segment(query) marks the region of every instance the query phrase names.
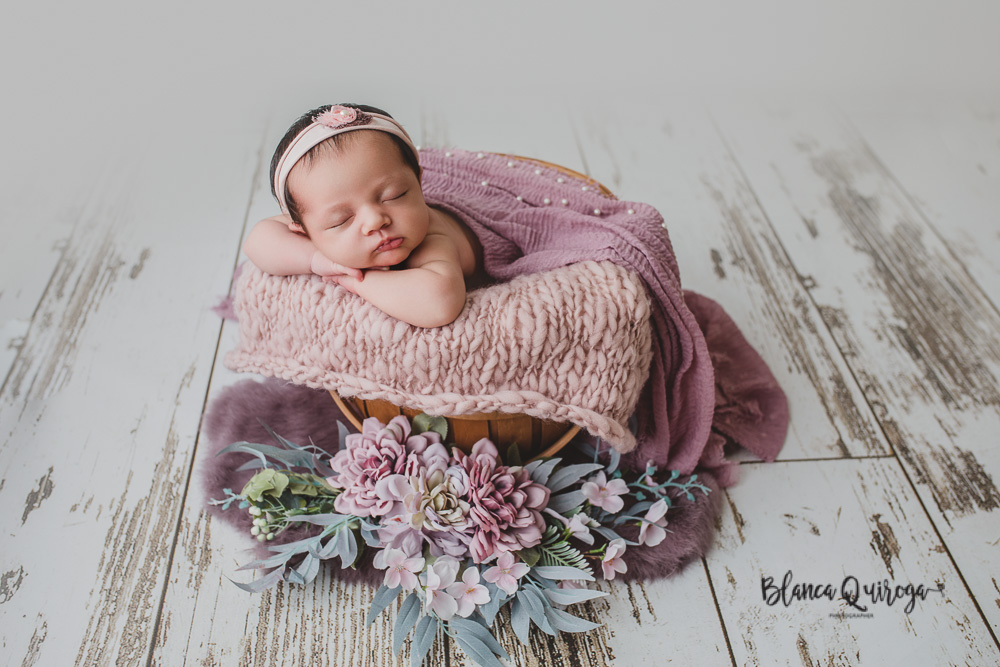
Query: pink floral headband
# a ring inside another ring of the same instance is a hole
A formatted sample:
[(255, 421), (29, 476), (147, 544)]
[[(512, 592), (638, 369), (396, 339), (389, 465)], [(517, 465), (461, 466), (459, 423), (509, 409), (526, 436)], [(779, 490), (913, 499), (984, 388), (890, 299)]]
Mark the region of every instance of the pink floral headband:
[(274, 177), (274, 187), (276, 196), (283, 213), (289, 213), (285, 195), (285, 184), (292, 167), (313, 147), (332, 136), (354, 130), (378, 130), (392, 134), (402, 139), (417, 157), (418, 152), (410, 137), (398, 122), (387, 116), (375, 113), (368, 113), (355, 108), (341, 105), (334, 105), (329, 109), (313, 117), (313, 122), (299, 133), (290, 143), (278, 163)]

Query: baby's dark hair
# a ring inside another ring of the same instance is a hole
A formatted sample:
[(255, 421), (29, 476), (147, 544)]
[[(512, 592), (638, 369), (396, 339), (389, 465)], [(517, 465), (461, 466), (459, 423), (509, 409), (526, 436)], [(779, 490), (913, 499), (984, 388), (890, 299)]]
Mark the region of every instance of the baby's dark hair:
[[(270, 179), (272, 195), (277, 199), (274, 182), (275, 173), (280, 159), (294, 138), (313, 122), (313, 117), (330, 109), (333, 105), (325, 105), (306, 112), (290, 126), (278, 144), (272, 157), (270, 165)], [(304, 154), (300, 161), (307, 166), (325, 151), (341, 149), (345, 142), (355, 139), (356, 132), (345, 132), (331, 137), (319, 143)], [(390, 137), (400, 150), (403, 160), (414, 172), (419, 180), (421, 176), (421, 170), (418, 159), (402, 139), (392, 134), (382, 133)], [(284, 196), (290, 217), (305, 231), (300, 212), (294, 199), (290, 194), (286, 179)], [(355, 108), (368, 113), (380, 114), (392, 118), (385, 110), (368, 105), (344, 103), (340, 105)]]

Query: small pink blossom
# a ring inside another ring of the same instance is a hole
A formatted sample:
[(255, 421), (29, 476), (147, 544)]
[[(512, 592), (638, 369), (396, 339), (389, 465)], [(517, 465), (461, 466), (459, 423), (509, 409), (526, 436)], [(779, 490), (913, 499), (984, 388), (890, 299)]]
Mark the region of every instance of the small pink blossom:
[(448, 586), (447, 591), (457, 601), (457, 616), (466, 617), (472, 614), (477, 605), (484, 605), (490, 601), (489, 591), (484, 586), (480, 585), (480, 577), (478, 569), (474, 567), (468, 567), (462, 575), (462, 581)]
[(404, 551), (390, 548), (382, 551), (374, 564), (380, 569), (387, 568), (384, 583), (390, 589), (402, 586), (404, 590), (408, 591), (416, 588), (419, 582), (417, 576), (424, 569), (425, 559), (421, 557), (409, 557)]
[(623, 539), (615, 539), (609, 543), (602, 562), (603, 575), (606, 580), (613, 580), (618, 572), (623, 573), (627, 571), (627, 564), (621, 559), (621, 555), (625, 552), (626, 546)]
[(525, 575), (531, 569), (525, 564), (520, 562), (514, 563), (514, 556), (510, 551), (501, 553), (497, 560), (497, 565), (486, 570), (483, 574), (483, 579), (488, 582), (495, 583), (497, 587), (511, 595), (517, 591), (519, 579)]
[(624, 501), (620, 496), (628, 492), (627, 483), (621, 479), (614, 479), (609, 482), (606, 478), (605, 471), (601, 470), (593, 477), (582, 485), (581, 490), (585, 498), (591, 505), (600, 507), (611, 513), (617, 513), (624, 507)]
[(458, 604), (455, 598), (447, 592), (448, 587), (454, 584), (460, 564), (458, 560), (444, 556), (434, 561), (425, 571), (422, 576), (425, 580), (425, 602), (427, 608), (435, 613), (443, 620), (450, 620), (458, 610)]
[(660, 499), (654, 503), (649, 509), (646, 514), (640, 528), (638, 538), (638, 543), (648, 546), (656, 546), (665, 539), (666, 535), (664, 528), (668, 523), (665, 517), (668, 507), (664, 500)]
[[(657, 486), (656, 482), (651, 476), (647, 474), (644, 478), (644, 483), (651, 487)], [(646, 462), (646, 470), (649, 470), (651, 468), (655, 470), (655, 462), (651, 459)]]
[(594, 543), (594, 539), (589, 530), (590, 527), (594, 527), (600, 524), (588, 516), (583, 512), (579, 512), (572, 517), (567, 525), (571, 536), (584, 543), (591, 545)]
[(332, 128), (337, 128), (357, 120), (357, 110), (353, 108), (341, 105), (333, 105), (327, 110), (319, 114), (313, 118), (314, 122), (322, 124)]

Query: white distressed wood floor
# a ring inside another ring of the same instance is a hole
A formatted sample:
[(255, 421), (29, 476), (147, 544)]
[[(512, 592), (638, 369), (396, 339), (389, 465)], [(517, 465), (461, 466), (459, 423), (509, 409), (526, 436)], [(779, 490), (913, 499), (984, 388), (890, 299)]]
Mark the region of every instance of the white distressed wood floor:
[[(953, 102), (879, 109), (841, 100), (635, 102), (623, 123), (620, 109), (533, 100), (529, 118), (457, 93), (450, 99), (405, 99), (388, 106), (421, 144), (531, 155), (586, 172), (626, 199), (649, 201), (665, 214), (686, 286), (720, 301), (773, 369), (790, 398), (792, 424), (779, 461), (766, 464), (742, 457), (742, 482), (726, 491), (713, 548), (670, 580), (640, 585), (603, 584), (609, 595), (582, 612), (606, 620), (605, 628), (554, 642), (539, 634), (528, 651), (501, 634), (518, 665), (994, 665), (1000, 663), (1000, 490), (1000, 104)], [(0, 507), (0, 657), (9, 665), (406, 665), (408, 653), (392, 656), (384, 618), (367, 630), (363, 623), (371, 590), (320, 576), (313, 585), (248, 595), (227, 581), (247, 558), (248, 537), (208, 517), (196, 473), (206, 463), (198, 427), (208, 400), (239, 379), (220, 364), (236, 333), (209, 310), (227, 291), (247, 225), (277, 211), (266, 185), (270, 152), (286, 126), (304, 109), (246, 113), (210, 131), (189, 124), (156, 123), (157, 132), (126, 132), (70, 175), (42, 155), (29, 175), (5, 166), (0, 215)], [(761, 579), (780, 583), (788, 571), (794, 584), (922, 585), (936, 591), (917, 601), (861, 598), (866, 614), (826, 598), (767, 604)], [(459, 649), (443, 644), (431, 664), (469, 665)]]

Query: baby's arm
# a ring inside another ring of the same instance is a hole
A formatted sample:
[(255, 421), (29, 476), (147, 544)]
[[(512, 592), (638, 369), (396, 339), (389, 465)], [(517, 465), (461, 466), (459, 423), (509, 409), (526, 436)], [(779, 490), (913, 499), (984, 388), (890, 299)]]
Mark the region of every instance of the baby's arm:
[(289, 228), (290, 219), (286, 214), (259, 221), (251, 231), (244, 243), (243, 250), (252, 263), (266, 273), (280, 276), (310, 274), (330, 275), (336, 273), (347, 273), (361, 279), (364, 273), (359, 269), (348, 268), (334, 263), (318, 252), (310, 239), (303, 234), (294, 232)]
[(413, 251), (407, 261), (407, 269), (392, 271), (365, 271), (363, 282), (349, 276), (335, 276), (335, 281), (391, 316), (415, 326), (427, 328), (441, 327), (453, 322), (463, 310), (466, 300), (465, 283), (457, 248), (453, 240), (443, 234), (428, 234), (420, 246)]

